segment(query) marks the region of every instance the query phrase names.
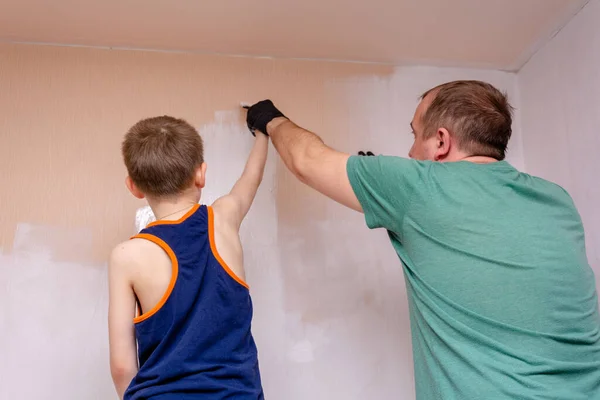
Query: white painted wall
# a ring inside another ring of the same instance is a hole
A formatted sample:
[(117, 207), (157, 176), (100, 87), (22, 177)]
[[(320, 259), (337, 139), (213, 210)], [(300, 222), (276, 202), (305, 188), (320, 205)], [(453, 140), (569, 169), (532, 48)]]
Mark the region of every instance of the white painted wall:
[(62, 251), (90, 252), (92, 231), (84, 228), (76, 229), (61, 227), (52, 227), (23, 223), (18, 225), (12, 252), (0, 255), (0, 400), (70, 399), (106, 400), (116, 398), (108, 370), (107, 307), (108, 295), (106, 267), (101, 264), (57, 260), (55, 256)]
[(521, 100), (520, 109), (525, 161), (529, 173), (543, 177), (561, 185), (571, 194), (583, 218), (589, 260), (596, 273), (597, 281), (600, 277), (600, 160), (597, 153), (600, 148), (600, 27), (600, 0), (592, 0), (566, 27), (532, 58), (518, 74), (518, 82)]

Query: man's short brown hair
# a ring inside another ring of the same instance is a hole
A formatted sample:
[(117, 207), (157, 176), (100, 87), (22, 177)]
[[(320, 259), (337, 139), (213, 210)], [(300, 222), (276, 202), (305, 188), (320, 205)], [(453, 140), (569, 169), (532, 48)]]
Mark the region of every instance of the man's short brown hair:
[(145, 195), (155, 197), (167, 197), (179, 194), (194, 182), (196, 169), (203, 164), (203, 142), (197, 131), (185, 121), (168, 116), (162, 116), (142, 120), (137, 123), (127, 132), (122, 147), (122, 153), (129, 175), (133, 182)]
[(512, 116), (513, 108), (509, 103), (506, 95), (490, 84), (480, 81), (466, 80), (446, 83), (429, 90), (421, 96), (421, 100), (429, 95), (434, 96), (429, 106), (422, 116), (425, 138), (430, 137), (436, 133), (439, 128), (445, 128), (457, 138), (460, 148), (471, 156), (486, 156), (501, 160), (505, 158), (507, 146), (512, 133)]

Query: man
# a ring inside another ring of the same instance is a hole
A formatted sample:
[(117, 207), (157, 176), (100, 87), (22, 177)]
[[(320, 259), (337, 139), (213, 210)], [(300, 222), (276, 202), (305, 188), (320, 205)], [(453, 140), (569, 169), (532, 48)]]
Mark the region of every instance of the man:
[(586, 258), (583, 227), (578, 213), (569, 195), (558, 185), (519, 172), (504, 160), (508, 141), (511, 135), (512, 109), (505, 95), (489, 84), (477, 81), (457, 81), (438, 86), (423, 95), (411, 123), (414, 143), (408, 155), (414, 160), (386, 156), (368, 157), (350, 156), (327, 147), (318, 136), (292, 123), (268, 100), (249, 107), (247, 119), (249, 128), (269, 135), (287, 167), (303, 182), (334, 200), (364, 214), (369, 228), (385, 228), (404, 268), (410, 311), (417, 400), (451, 399), (553, 399), (576, 400), (600, 399), (600, 321), (594, 275)]

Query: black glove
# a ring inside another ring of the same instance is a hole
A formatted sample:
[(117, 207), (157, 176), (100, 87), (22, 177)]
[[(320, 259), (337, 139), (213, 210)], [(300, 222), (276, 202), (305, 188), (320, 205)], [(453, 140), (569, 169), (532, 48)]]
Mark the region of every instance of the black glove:
[(271, 100), (263, 100), (249, 107), (247, 106), (243, 107), (248, 110), (247, 115), (247, 125), (253, 135), (255, 135), (255, 131), (259, 131), (268, 136), (267, 131), (267, 124), (276, 118), (281, 117), (288, 118), (276, 108)]

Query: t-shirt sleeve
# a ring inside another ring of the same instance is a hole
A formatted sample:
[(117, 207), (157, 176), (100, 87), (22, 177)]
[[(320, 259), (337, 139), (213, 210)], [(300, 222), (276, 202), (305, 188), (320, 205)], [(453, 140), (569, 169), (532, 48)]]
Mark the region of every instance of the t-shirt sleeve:
[(423, 163), (405, 158), (386, 156), (351, 156), (347, 163), (347, 174), (352, 187), (363, 209), (367, 225), (370, 229), (383, 228), (401, 234), (401, 226), (410, 204), (414, 191), (421, 183), (426, 170)]

